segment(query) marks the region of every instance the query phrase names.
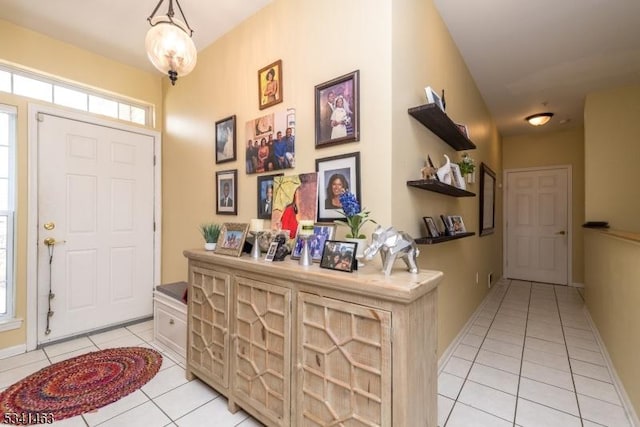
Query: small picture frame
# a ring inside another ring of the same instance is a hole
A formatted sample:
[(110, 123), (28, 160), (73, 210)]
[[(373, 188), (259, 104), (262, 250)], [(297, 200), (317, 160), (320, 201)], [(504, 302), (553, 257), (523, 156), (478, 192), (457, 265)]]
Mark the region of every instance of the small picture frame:
[(463, 190), (466, 190), (466, 184), (464, 178), (461, 173), (460, 166), (456, 163), (451, 162), (450, 167), (451, 165), (452, 184), (456, 187)]
[(272, 241), (270, 244), (265, 256), (265, 261), (267, 262), (271, 262), (273, 261), (278, 248), (279, 243), (276, 241)]
[(249, 227), (249, 224), (243, 223), (224, 223), (221, 230), (217, 243), (216, 248), (214, 252), (220, 254), (238, 257), (241, 255), (242, 251)]
[[(311, 256), (313, 262), (320, 262), (321, 260), (325, 242), (333, 239), (336, 229), (336, 225), (332, 223), (316, 223), (314, 226), (314, 232), (313, 236), (309, 238), (308, 243)], [(303, 241), (299, 236), (296, 239), (294, 246), (291, 253), (291, 259), (295, 260), (299, 259), (302, 251)]]
[(454, 235), (453, 234), (453, 226), (451, 222), (450, 216), (440, 215), (440, 217), (444, 227), (444, 234), (448, 236)]
[(282, 60), (278, 60), (264, 67), (258, 71), (258, 89), (259, 109), (262, 110), (282, 102), (283, 100), (282, 64)]
[(423, 217), (423, 220), (425, 224), (428, 233), (428, 237), (439, 237), (440, 233), (433, 218), (431, 217)]
[(215, 123), (216, 156), (215, 163), (217, 164), (236, 160), (237, 155), (236, 136), (236, 116), (234, 115), (221, 120), (220, 120)]
[(277, 174), (258, 176), (257, 181), (257, 218), (264, 219), (271, 219), (274, 197), (273, 199), (274, 189), (274, 178), (278, 176), (283, 176), (284, 174), (280, 173)]
[(449, 218), (449, 222), (451, 226), (452, 235), (460, 234), (466, 232), (466, 230), (462, 217), (458, 215), (454, 215), (447, 217)]
[(350, 153), (318, 159), (316, 159), (316, 171), (318, 174), (318, 221), (323, 222), (329, 222), (335, 219), (343, 218), (339, 198), (342, 191), (350, 191), (362, 203), (360, 187), (360, 152)]
[(223, 215), (237, 215), (237, 169), (232, 170), (220, 171), (216, 172), (216, 214)]
[(349, 142), (359, 141), (360, 137), (359, 130), (359, 70), (350, 73), (321, 84), (315, 86), (315, 147), (319, 148)]
[(357, 242), (350, 242), (327, 240), (324, 244), (323, 252), (321, 258), (320, 267), (329, 269), (347, 272), (351, 272), (357, 269), (357, 260), (355, 256), (357, 247)]
[(428, 85), (425, 89), (426, 98), (428, 103), (432, 103), (436, 104), (444, 113), (444, 105), (443, 105), (441, 97), (429, 86)]

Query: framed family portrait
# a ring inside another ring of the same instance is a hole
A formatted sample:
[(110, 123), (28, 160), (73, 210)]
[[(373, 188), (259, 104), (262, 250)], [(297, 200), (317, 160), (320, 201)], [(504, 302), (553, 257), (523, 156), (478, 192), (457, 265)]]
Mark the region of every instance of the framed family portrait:
[(425, 224), (428, 233), (428, 237), (439, 237), (440, 233), (433, 218), (431, 217), (423, 217), (423, 220)]
[(480, 183), (479, 206), (479, 214), (480, 236), (491, 234), (494, 232), (495, 224), (495, 199), (496, 177), (495, 172), (489, 168), (486, 164), (481, 163), (480, 168)]
[(237, 169), (229, 170), (216, 172), (216, 214), (227, 215), (237, 215)]
[(277, 104), (283, 101), (282, 78), (282, 60), (278, 60), (264, 67), (258, 71), (258, 85), (259, 91), (258, 95), (259, 101), (259, 109), (261, 110)]
[(245, 136), (247, 140), (245, 152), (246, 168), (246, 174), (252, 174), (270, 172), (285, 169), (295, 168), (295, 109), (287, 109), (273, 112), (246, 122), (245, 127)]
[(359, 141), (359, 69), (353, 72), (315, 86), (315, 142), (316, 148), (354, 141)]
[(234, 115), (215, 122), (216, 153), (216, 158), (215, 163), (217, 164), (236, 160), (237, 147), (236, 144), (236, 116)]
[(341, 207), (339, 197), (345, 190), (353, 193), (362, 205), (360, 186), (360, 152), (355, 152), (342, 155), (316, 159), (316, 171), (318, 175), (318, 221), (324, 222), (328, 222), (344, 217), (340, 212)]
[[(312, 236), (308, 240), (309, 249), (311, 256), (313, 262), (320, 262), (321, 260), (325, 242), (333, 239), (336, 229), (336, 225), (332, 223), (316, 223), (314, 226), (314, 231)], [(296, 239), (294, 246), (291, 253), (291, 259), (296, 260), (300, 258), (303, 246), (303, 240), (298, 236)]]
[(278, 176), (284, 176), (281, 172), (280, 174), (274, 174), (270, 175), (258, 176), (257, 183), (257, 204), (258, 208), (257, 217), (261, 219), (271, 219), (274, 197), (274, 178)]
[(451, 234), (453, 235), (457, 234), (466, 233), (466, 230), (462, 217), (458, 215), (453, 215), (448, 217), (449, 219), (448, 223), (449, 222), (451, 229)]
[(357, 247), (357, 242), (346, 242), (329, 240), (325, 242), (321, 259), (320, 267), (330, 269), (348, 272), (351, 272), (357, 269), (357, 260), (355, 256)]
[(229, 255), (239, 257), (241, 254), (249, 227), (249, 224), (243, 223), (224, 223), (221, 230), (216, 247), (214, 252), (225, 255)]

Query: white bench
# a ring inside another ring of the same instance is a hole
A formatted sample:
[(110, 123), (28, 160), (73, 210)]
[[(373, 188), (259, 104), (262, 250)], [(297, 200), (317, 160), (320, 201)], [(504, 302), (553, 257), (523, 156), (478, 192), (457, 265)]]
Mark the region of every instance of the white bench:
[(157, 286), (154, 295), (154, 337), (155, 341), (175, 352), (186, 359), (187, 332), (187, 305), (183, 300), (187, 287), (187, 282), (178, 282)]

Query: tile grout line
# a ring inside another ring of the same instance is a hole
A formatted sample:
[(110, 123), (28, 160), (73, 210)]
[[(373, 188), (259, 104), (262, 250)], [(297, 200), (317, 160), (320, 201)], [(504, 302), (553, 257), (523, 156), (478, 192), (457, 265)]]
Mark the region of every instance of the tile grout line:
[[(468, 380), (468, 377), (474, 365), (479, 353), (482, 348), (482, 345), (486, 339), (489, 330), (493, 324), (496, 316), (503, 301), (507, 294), (507, 292), (511, 285), (511, 281), (509, 281), (509, 284), (506, 289), (500, 300), (500, 304), (498, 306), (495, 313), (494, 313), (489, 326), (476, 353), (469, 369), (457, 394), (455, 400), (454, 398), (454, 403), (451, 410), (448, 415), (442, 427), (446, 427), (453, 412), (454, 407), (458, 402), (458, 400), (463, 389)], [(468, 331), (465, 335), (470, 335)], [(486, 299), (491, 293), (484, 298)], [(496, 416), (495, 414), (491, 414), (492, 416)], [(459, 403), (464, 404), (463, 401)], [(498, 289), (497, 287), (493, 289)], [(477, 407), (473, 409), (478, 409)], [(447, 363), (448, 365), (448, 360)], [(487, 411), (482, 411), (485, 412)]]
[(558, 297), (555, 285), (553, 288), (557, 306), (558, 312), (560, 319), (560, 324), (565, 346), (567, 356), (567, 360), (569, 364), (569, 367), (571, 379), (574, 389), (574, 394), (576, 402), (581, 425), (584, 425), (584, 421), (582, 416), (580, 404), (578, 397), (578, 393), (575, 382), (572, 365), (571, 364), (570, 355), (566, 339), (566, 335), (564, 329), (563, 318), (558, 300)]
[(529, 295), (527, 307), (527, 314), (524, 333), (522, 350), (521, 354), (520, 363), (520, 368), (518, 376), (518, 382), (515, 401), (514, 410), (513, 427), (516, 427), (516, 424), (520, 386), (522, 375), (522, 370), (524, 359), (524, 354), (527, 335), (527, 329), (529, 320), (529, 316), (531, 305), (532, 285), (529, 281)]

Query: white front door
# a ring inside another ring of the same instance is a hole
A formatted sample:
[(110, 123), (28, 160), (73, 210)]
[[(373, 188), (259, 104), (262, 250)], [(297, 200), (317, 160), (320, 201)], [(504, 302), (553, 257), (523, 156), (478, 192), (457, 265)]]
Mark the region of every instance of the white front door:
[(506, 198), (507, 213), (506, 236), (506, 274), (507, 278), (558, 284), (568, 284), (568, 243), (569, 239), (568, 216), (568, 192), (569, 172), (567, 168), (546, 168), (544, 169), (506, 172), (507, 193)]
[[(37, 126), (38, 156), (38, 260), (37, 287), (38, 344), (151, 315), (154, 272), (154, 137), (147, 135), (51, 115), (39, 113)], [(48, 247), (44, 242), (45, 238), (55, 238), (56, 244)], [(55, 297), (49, 301), (49, 288)]]

